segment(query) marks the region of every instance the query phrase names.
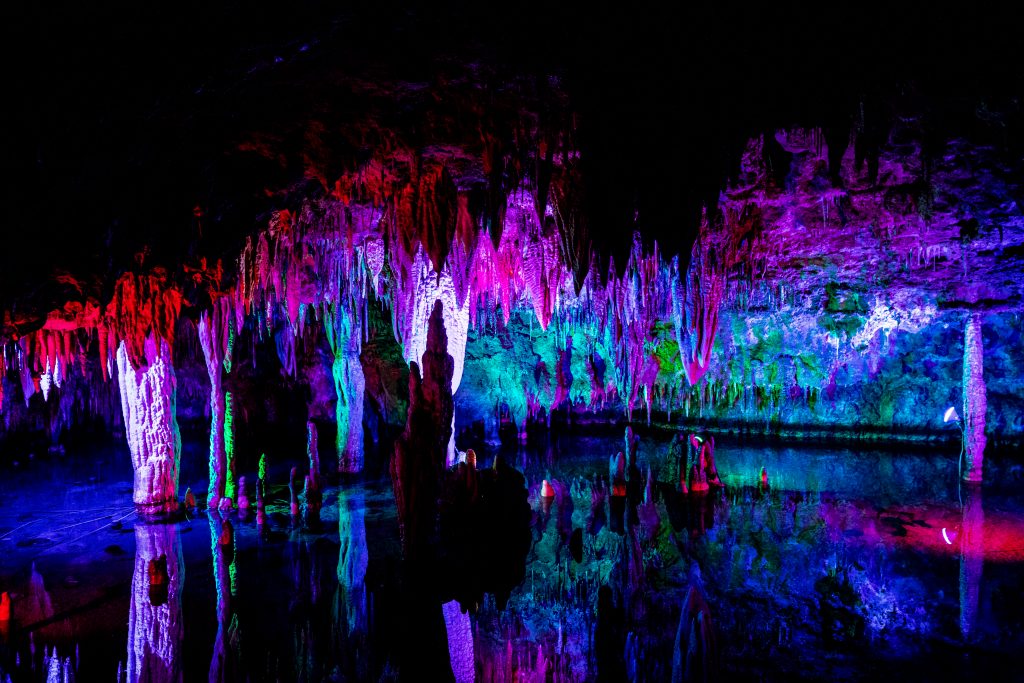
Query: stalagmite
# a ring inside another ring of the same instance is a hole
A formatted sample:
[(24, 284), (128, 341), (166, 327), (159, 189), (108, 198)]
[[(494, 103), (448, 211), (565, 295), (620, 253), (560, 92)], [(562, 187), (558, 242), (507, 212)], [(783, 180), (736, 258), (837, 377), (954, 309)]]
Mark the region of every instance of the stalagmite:
[(207, 502), (209, 508), (216, 510), (224, 494), (226, 466), (224, 442), (225, 414), (225, 399), (222, 385), (223, 347), (216, 322), (218, 307), (214, 306), (214, 319), (205, 313), (201, 316), (198, 328), (198, 335), (202, 349), (211, 386), (210, 395), (211, 418), (209, 464), (209, 484)]
[(337, 427), (336, 448), (338, 459), (338, 472), (357, 473), (362, 470), (364, 457), (363, 410), (365, 379), (360, 358), (361, 348), (361, 332), (357, 313), (332, 306), (324, 314), (325, 331), (333, 354), (332, 373), (336, 396), (336, 423)]
[(964, 444), (966, 467), (963, 473), (964, 480), (972, 482), (982, 482), (984, 450), (986, 445), (986, 437), (985, 433), (987, 401), (986, 396), (986, 386), (983, 374), (983, 341), (980, 315), (975, 313), (968, 317), (965, 328), (963, 374), (963, 418), (965, 422)]
[(441, 302), (437, 301), (430, 316), (426, 347), (422, 357), (423, 366), (422, 377), (418, 365), (412, 364), (409, 379), (410, 402), (405, 430), (395, 443), (395, 452), (390, 464), (390, 472), (394, 490), (405, 557), (410, 560), (426, 553), (438, 535), (438, 505), (445, 466), (445, 450), (451, 438), (450, 424), (454, 410), (451, 388), (453, 360), (446, 350), (448, 346)]
[(156, 516), (174, 513), (177, 508), (178, 471), (181, 447), (175, 412), (176, 386), (169, 346), (165, 340), (150, 333), (145, 342), (144, 351), (148, 367), (137, 369), (133, 367), (124, 342), (119, 345), (117, 356), (121, 401), (126, 433), (135, 473), (133, 501), (142, 515)]
[(132, 582), (128, 632), (128, 665), (129, 683), (178, 683), (183, 680), (182, 660), (183, 621), (181, 612), (184, 569), (177, 525), (153, 525), (137, 524), (135, 528), (136, 544), (135, 568)]
[[(451, 383), (451, 390), (453, 395), (457, 392), (462, 379), (469, 325), (470, 296), (459, 300), (450, 267), (443, 269), (440, 274), (434, 271), (426, 254), (420, 249), (411, 267), (410, 281), (406, 286), (408, 293), (403, 309), (396, 312), (403, 343), (403, 353), (407, 362), (415, 362), (421, 367), (426, 348), (431, 313), (436, 303), (440, 303), (447, 340), (447, 353), (454, 361)], [(454, 415), (452, 421), (452, 434), (447, 451), (446, 465), (451, 467), (456, 461), (454, 441)]]

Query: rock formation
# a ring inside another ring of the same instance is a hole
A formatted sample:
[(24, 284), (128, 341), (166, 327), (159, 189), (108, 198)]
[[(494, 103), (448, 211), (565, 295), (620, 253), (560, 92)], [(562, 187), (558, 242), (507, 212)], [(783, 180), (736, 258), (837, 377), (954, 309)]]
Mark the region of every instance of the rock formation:
[(175, 412), (175, 378), (168, 345), (162, 338), (151, 335), (146, 338), (143, 356), (137, 362), (144, 360), (145, 365), (138, 367), (130, 360), (127, 346), (123, 341), (117, 351), (117, 364), (125, 431), (131, 453), (135, 476), (133, 500), (140, 513), (149, 516), (173, 514), (177, 509), (178, 471), (181, 447)]

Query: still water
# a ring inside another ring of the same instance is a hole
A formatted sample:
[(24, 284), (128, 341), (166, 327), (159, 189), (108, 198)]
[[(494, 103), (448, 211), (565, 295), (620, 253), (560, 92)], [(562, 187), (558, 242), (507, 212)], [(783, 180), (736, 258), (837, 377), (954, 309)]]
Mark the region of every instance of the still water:
[[(458, 680), (499, 681), (671, 680), (682, 604), (688, 587), (699, 581), (710, 612), (718, 667), (729, 680), (933, 680), (961, 674), (1014, 678), (1024, 640), (1024, 482), (1017, 464), (990, 461), (985, 489), (957, 489), (956, 453), (859, 451), (718, 441), (715, 458), (726, 489), (695, 502), (656, 485), (635, 509), (625, 509), (607, 494), (608, 457), (622, 448), (621, 436), (561, 437), (503, 452), (503, 457), (526, 476), (533, 515), (524, 579), (502, 606), (490, 595), (464, 615), (454, 601), (441, 607), (450, 640), (448, 655)], [(399, 591), (401, 548), (393, 494), (384, 470), (326, 487), (319, 526), (290, 517), (286, 472), (306, 458), (271, 463), (267, 498), (268, 524), (259, 529), (255, 515), (200, 513), (176, 524), (138, 524), (131, 506), (131, 470), (126, 450), (112, 448), (27, 461), (0, 473), (0, 590), (10, 595), (10, 621), (0, 621), (0, 673), (14, 681), (38, 681), (65, 669), (79, 681), (327, 681), (391, 679), (411, 637)], [(186, 443), (180, 484), (205, 499), (204, 443)], [(657, 478), (668, 451), (668, 434), (656, 433), (642, 437), (637, 464)], [(547, 478), (557, 495), (542, 500), (540, 483)], [(770, 478), (768, 491), (759, 486), (762, 467)], [(611, 600), (597, 609), (603, 585)], [(480, 454), (480, 467), (489, 466), (493, 454)], [(256, 472), (247, 472), (251, 497)]]

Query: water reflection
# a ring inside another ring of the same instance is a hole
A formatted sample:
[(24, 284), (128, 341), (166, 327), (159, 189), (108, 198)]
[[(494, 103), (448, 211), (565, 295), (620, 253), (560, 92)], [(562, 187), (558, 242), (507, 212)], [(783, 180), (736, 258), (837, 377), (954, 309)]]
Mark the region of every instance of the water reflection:
[[(319, 536), (311, 536), (299, 527), (293, 527), (289, 535), (286, 552), (289, 559), (291, 579), (291, 589), (288, 607), (288, 615), (293, 643), (293, 661), (289, 667), (294, 674), (294, 680), (316, 681), (325, 679), (328, 674), (328, 661), (331, 650), (330, 640), (332, 632), (331, 603), (324, 598), (334, 570), (333, 544)], [(281, 663), (282, 668), (288, 665)]]
[(961, 551), (959, 576), (960, 598), (960, 624), (961, 634), (964, 640), (972, 640), (978, 613), (980, 589), (984, 559), (984, 519), (983, 498), (980, 483), (964, 483), (963, 488), (964, 502), (960, 535), (960, 547)]
[(236, 549), (234, 528), (230, 520), (222, 519), (218, 511), (212, 511), (209, 517), (211, 547), (216, 596), (217, 633), (215, 639), (209, 673), (209, 682), (216, 682), (237, 680), (239, 676), (238, 641), (239, 637), (238, 618), (232, 607), (232, 601), (237, 595), (236, 572)]
[(176, 683), (183, 680), (182, 657), (183, 622), (181, 597), (185, 577), (178, 526), (173, 524), (140, 524), (135, 525), (136, 552), (135, 567), (132, 582), (128, 637), (128, 678), (131, 683)]
[(364, 680), (367, 675), (366, 646), (368, 631), (368, 615), (366, 577), (369, 557), (367, 545), (365, 515), (365, 499), (362, 491), (352, 492), (341, 488), (338, 495), (339, 539), (340, 544), (337, 571), (338, 584), (335, 598), (333, 620), (336, 628), (335, 641), (338, 645), (338, 665), (342, 673), (355, 680)]

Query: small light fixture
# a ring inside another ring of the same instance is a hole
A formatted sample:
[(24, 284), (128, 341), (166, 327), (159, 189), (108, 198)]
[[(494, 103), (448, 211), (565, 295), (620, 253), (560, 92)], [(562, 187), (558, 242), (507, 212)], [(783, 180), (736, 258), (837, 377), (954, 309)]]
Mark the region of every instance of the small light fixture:
[(943, 423), (955, 422), (959, 422), (960, 420), (959, 416), (954, 406), (950, 406), (945, 412), (943, 418)]

